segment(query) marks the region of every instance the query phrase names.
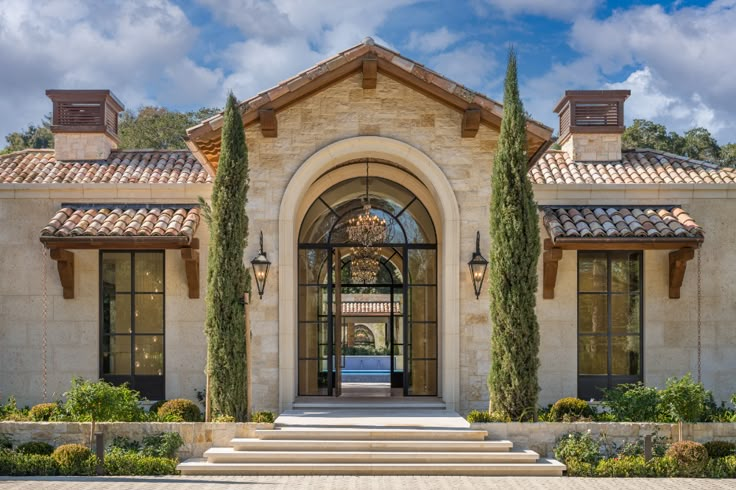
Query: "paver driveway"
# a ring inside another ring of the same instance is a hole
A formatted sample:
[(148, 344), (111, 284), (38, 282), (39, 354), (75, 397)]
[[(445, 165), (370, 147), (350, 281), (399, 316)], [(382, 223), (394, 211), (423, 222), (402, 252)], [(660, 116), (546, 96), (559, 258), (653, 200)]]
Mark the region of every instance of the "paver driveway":
[(61, 477), (32, 478), (28, 477), (0, 477), (0, 490), (12, 489), (31, 490), (49, 489), (54, 490), (118, 490), (126, 489), (143, 490), (182, 490), (186, 489), (207, 490), (251, 489), (290, 490), (315, 489), (320, 490), (352, 490), (356, 489), (385, 490), (397, 489), (418, 490), (434, 490), (438, 489), (469, 490), (501, 489), (506, 490), (575, 490), (579, 489), (622, 490), (668, 490), (677, 489), (736, 490), (736, 480), (676, 479), (618, 479), (498, 477), (412, 476), (196, 476), (171, 476), (167, 477), (105, 477), (101, 478)]

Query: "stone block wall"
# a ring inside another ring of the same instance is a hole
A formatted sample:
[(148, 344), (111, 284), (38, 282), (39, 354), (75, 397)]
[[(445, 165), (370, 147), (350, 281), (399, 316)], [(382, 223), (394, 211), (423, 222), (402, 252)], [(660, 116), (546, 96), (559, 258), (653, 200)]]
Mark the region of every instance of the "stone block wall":
[[(201, 457), (206, 450), (212, 447), (229, 447), (232, 438), (254, 438), (256, 429), (272, 429), (275, 424), (259, 423), (170, 423), (148, 422), (131, 423), (119, 422), (102, 422), (95, 425), (96, 432), (103, 432), (105, 445), (116, 436), (123, 436), (140, 442), (144, 436), (166, 432), (178, 432), (182, 437), (184, 444), (179, 451), (178, 455), (181, 460), (192, 457)], [(47, 442), (55, 446), (73, 443), (88, 445), (90, 440), (91, 423), (49, 422), (0, 422), (0, 433), (10, 436), (15, 445), (31, 441)]]
[[(512, 422), (510, 423), (473, 423), (470, 428), (488, 431), (487, 440), (509, 440), (513, 442), (515, 450), (524, 449), (532, 449), (542, 456), (554, 457), (553, 449), (557, 440), (570, 433), (590, 431), (591, 435), (597, 438), (605, 436), (608, 440), (619, 445), (642, 440), (647, 434), (665, 438), (667, 442), (678, 441), (678, 424), (644, 423), (608, 423), (586, 422), (564, 423), (522, 423)], [(713, 440), (723, 440), (736, 442), (736, 423), (696, 423), (698, 424), (683, 424), (683, 439), (696, 441), (702, 443)]]
[(568, 153), (575, 161), (581, 161), (585, 162), (594, 161), (620, 161), (622, 157), (622, 135), (613, 133), (596, 134), (580, 133), (576, 133), (568, 135), (561, 145), (562, 149)]
[(118, 143), (105, 133), (55, 133), (54, 138), (55, 157), (57, 161), (70, 160), (78, 161), (81, 160), (103, 160), (107, 159), (113, 149), (117, 149)]

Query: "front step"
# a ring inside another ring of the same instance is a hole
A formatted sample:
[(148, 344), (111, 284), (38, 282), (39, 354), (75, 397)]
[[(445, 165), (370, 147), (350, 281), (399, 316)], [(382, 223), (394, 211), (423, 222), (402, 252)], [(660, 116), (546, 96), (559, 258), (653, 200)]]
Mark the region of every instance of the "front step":
[(283, 460), (292, 463), (351, 463), (356, 464), (403, 463), (407, 464), (444, 463), (535, 463), (539, 456), (536, 452), (528, 450), (515, 452), (488, 452), (484, 451), (470, 452), (419, 452), (401, 451), (397, 452), (381, 451), (249, 451), (237, 451), (232, 448), (211, 448), (203, 454), (209, 463), (278, 463)]
[(537, 463), (425, 463), (378, 463), (374, 464), (368, 463), (211, 463), (203, 458), (194, 458), (181, 463), (176, 468), (184, 475), (226, 475), (230, 474), (247, 475), (461, 475), (484, 476), (561, 476), (566, 467), (555, 460), (539, 459)]
[(314, 451), (323, 450), (327, 447), (334, 451), (372, 451), (451, 452), (466, 452), (475, 451), (498, 452), (509, 452), (514, 445), (509, 441), (460, 440), (338, 440), (316, 439), (312, 440), (298, 439), (269, 439), (235, 438), (231, 440), (232, 447), (237, 451)]
[(483, 441), (487, 435), (487, 431), (464, 429), (421, 429), (399, 428), (394, 429), (364, 428), (322, 428), (306, 427), (302, 428), (260, 429), (255, 430), (258, 439), (271, 440), (275, 439), (290, 440), (440, 440), (449, 441), (468, 440)]

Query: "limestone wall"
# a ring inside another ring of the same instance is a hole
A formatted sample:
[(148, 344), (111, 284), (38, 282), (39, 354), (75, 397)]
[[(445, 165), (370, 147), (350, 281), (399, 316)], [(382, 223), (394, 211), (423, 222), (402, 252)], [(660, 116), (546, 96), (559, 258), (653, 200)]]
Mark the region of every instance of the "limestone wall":
[[(678, 440), (678, 424), (644, 423), (606, 423), (586, 422), (564, 423), (512, 423), (472, 423), (471, 429), (487, 430), (489, 440), (509, 440), (513, 442), (515, 450), (522, 449), (531, 449), (543, 456), (554, 457), (553, 448), (557, 439), (572, 432), (589, 432), (596, 438), (604, 436), (610, 441), (620, 445), (641, 440), (647, 435), (664, 438), (669, 442)], [(736, 423), (696, 423), (698, 424), (683, 424), (683, 439), (696, 441), (702, 443), (713, 440), (723, 440), (736, 442)]]
[(117, 149), (118, 143), (105, 133), (54, 133), (54, 140), (55, 156), (57, 161), (70, 160), (76, 161), (83, 160), (92, 160), (107, 159), (113, 149)]
[[(736, 195), (724, 186), (662, 186), (564, 186), (536, 186), (535, 191), (539, 204), (587, 205), (596, 203), (640, 205), (681, 205), (705, 230), (705, 240), (700, 252), (702, 285), (701, 320), (701, 370), (704, 386), (713, 391), (716, 401), (727, 400), (736, 392), (736, 310), (736, 282), (732, 278), (736, 272), (736, 256), (732, 245), (736, 240), (734, 221), (736, 214)], [(680, 299), (670, 299), (668, 295), (669, 251), (644, 251), (644, 324), (644, 383), (662, 388), (667, 378), (691, 373), (695, 378), (698, 370), (697, 353), (697, 257), (688, 263)], [(540, 404), (552, 403), (563, 396), (575, 396), (577, 392), (577, 257), (576, 251), (565, 251), (559, 265), (555, 298), (550, 300), (543, 299), (539, 290), (537, 300), (541, 339), (540, 352)], [(542, 262), (540, 257), (538, 272), (541, 282)], [(547, 237), (542, 227), (542, 239)]]
[[(438, 164), (453, 187), (460, 208), (461, 228), (461, 265), (468, 261), (473, 250), (476, 230), (487, 231), (490, 170), (498, 132), (483, 125), (475, 138), (460, 138), (462, 114), (379, 73), (377, 89), (365, 90), (361, 87), (361, 74), (356, 74), (278, 112), (278, 138), (263, 138), (257, 123), (246, 128), (251, 177), (248, 207), (252, 237), (262, 230), (269, 257), (278, 257), (277, 235), (279, 207), (287, 184), (299, 166), (316, 151), (335, 141), (359, 135), (377, 135), (398, 139), (423, 151)], [(460, 391), (461, 409), (466, 410), (487, 405), (486, 377), (488, 362), (488, 297), (486, 291), (476, 301), (467, 267), (461, 267), (460, 338)], [(253, 373), (253, 393), (259, 409), (276, 409), (278, 405), (278, 297), (277, 285), (278, 264), (273, 262), (263, 300), (254, 299), (251, 312), (253, 336), (252, 362), (257, 368)], [(257, 243), (252, 239), (245, 256), (253, 257), (257, 251)], [(489, 247), (485, 237), (481, 244), (484, 250)]]
[[(147, 422), (136, 423), (112, 422), (96, 423), (95, 431), (103, 433), (106, 443), (116, 436), (124, 436), (140, 442), (144, 436), (165, 432), (178, 432), (182, 437), (184, 444), (179, 451), (178, 455), (181, 460), (192, 457), (201, 457), (206, 450), (212, 447), (228, 447), (232, 438), (255, 438), (255, 429), (272, 429), (275, 424), (259, 423), (169, 423)], [(15, 445), (31, 441), (47, 442), (55, 446), (63, 444), (75, 443), (87, 445), (90, 439), (91, 423), (45, 422), (0, 422), (0, 433), (10, 436)]]
[(571, 156), (573, 160), (586, 162), (597, 161), (620, 161), (622, 157), (622, 135), (606, 133), (601, 134), (581, 133), (570, 133), (561, 144), (561, 148)]
[[(103, 202), (130, 202), (130, 195), (138, 191), (140, 202), (195, 202), (198, 195), (208, 195), (210, 186), (174, 187), (162, 186), (153, 197), (151, 185), (123, 187), (119, 194), (115, 186), (36, 186), (0, 187), (0, 314), (0, 400), (15, 395), (19, 405), (31, 405), (43, 401), (42, 381), (43, 377), (42, 346), (44, 301), (43, 284), (45, 274), (47, 291), (47, 400), (56, 400), (68, 389), (73, 376), (95, 379), (99, 376), (99, 250), (73, 250), (75, 257), (75, 299), (64, 299), (55, 262), (46, 255), (39, 240), (40, 232), (63, 203), (100, 202), (104, 192)], [(196, 232), (201, 244), (200, 279), (200, 299), (189, 299), (183, 262), (177, 250), (166, 251), (165, 348), (167, 398), (181, 397), (195, 399), (195, 390), (204, 390), (204, 368), (206, 345), (203, 331), (208, 233), (204, 222)]]

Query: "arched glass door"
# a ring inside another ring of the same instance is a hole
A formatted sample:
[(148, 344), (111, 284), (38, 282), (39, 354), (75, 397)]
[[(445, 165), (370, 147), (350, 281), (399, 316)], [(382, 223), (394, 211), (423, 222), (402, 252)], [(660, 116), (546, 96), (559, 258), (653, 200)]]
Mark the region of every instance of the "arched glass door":
[(356, 281), (351, 269), (356, 244), (350, 241), (347, 231), (347, 222), (363, 212), (363, 198), (366, 187), (366, 176), (344, 181), (325, 191), (308, 209), (300, 229), (298, 259), (298, 395), (339, 395), (343, 369), (353, 360), (348, 353), (361, 352), (371, 348), (356, 344), (356, 335), (372, 339), (374, 351), (384, 353), (383, 359), (369, 359), (370, 363), (383, 369), (365, 369), (382, 375), (384, 368), (394, 394), (398, 392), (410, 396), (434, 396), (438, 395), (437, 252), (435, 227), (425, 206), (410, 192), (398, 183), (377, 177), (367, 177), (372, 213), (387, 221), (386, 242), (373, 244), (371, 251), (380, 263), (374, 281)]

